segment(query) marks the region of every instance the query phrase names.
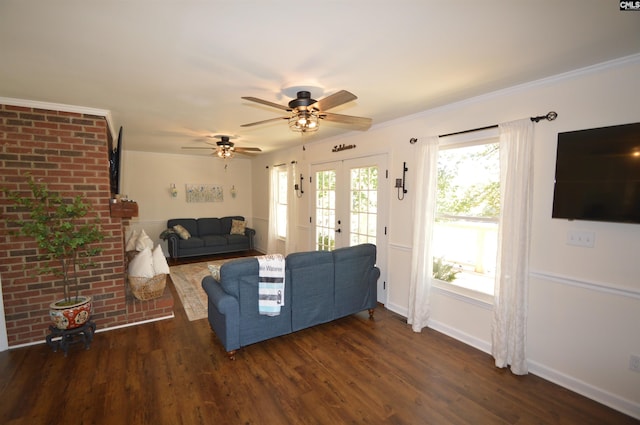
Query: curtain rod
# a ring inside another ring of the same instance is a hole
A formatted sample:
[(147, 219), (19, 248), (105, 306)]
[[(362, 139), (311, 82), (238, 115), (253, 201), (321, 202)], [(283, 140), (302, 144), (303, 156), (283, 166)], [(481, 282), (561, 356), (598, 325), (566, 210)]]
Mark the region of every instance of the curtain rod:
[[(286, 163), (279, 163), (281, 164), (276, 164), (271, 167), (275, 167), (274, 168), (286, 165)], [(269, 167), (268, 165), (264, 168), (268, 169)]]
[[(271, 167), (278, 167), (286, 165), (286, 163), (279, 163), (281, 164), (276, 164)], [(291, 164), (297, 164), (297, 161), (292, 159)], [(268, 164), (265, 168), (269, 168)]]
[[(500, 125), (497, 124), (488, 126), (471, 129), (440, 135), (437, 137), (445, 137), (479, 131), (496, 128)], [(544, 119), (549, 120), (547, 121), (552, 121), (556, 119), (558, 115), (556, 112), (552, 111), (544, 115), (529, 118), (531, 121), (536, 123)]]

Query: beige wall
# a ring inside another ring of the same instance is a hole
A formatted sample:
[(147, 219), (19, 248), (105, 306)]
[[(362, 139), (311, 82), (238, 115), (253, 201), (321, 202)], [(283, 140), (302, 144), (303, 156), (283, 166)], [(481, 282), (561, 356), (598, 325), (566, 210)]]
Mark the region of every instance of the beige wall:
[[(248, 221), (248, 226), (252, 227), (252, 197), (251, 176), (252, 172), (250, 160), (237, 157), (227, 161), (211, 156), (173, 155), (123, 150), (122, 193), (137, 201), (139, 206), (139, 217), (131, 220), (131, 229), (143, 229), (156, 243), (161, 243), (167, 255), (166, 244), (157, 237), (166, 227), (167, 220), (173, 218), (219, 217), (233, 215), (243, 215)], [(210, 203), (186, 203), (185, 184), (217, 184), (223, 187), (223, 201)], [(170, 186), (173, 182), (176, 186), (179, 195), (175, 198), (170, 195)], [(236, 191), (235, 199), (230, 194), (230, 190), (234, 186)]]
[[(557, 132), (640, 121), (640, 55), (611, 63), (551, 78), (469, 100), (388, 123), (378, 124), (365, 133), (354, 132), (338, 139), (315, 143), (260, 157), (253, 161), (254, 214), (262, 223), (268, 216), (266, 197), (266, 180), (258, 177), (266, 165), (297, 159), (300, 171), (307, 177), (311, 163), (368, 155), (383, 152), (389, 157), (391, 198), (387, 206), (389, 215), (388, 256), (388, 294), (387, 307), (403, 315), (407, 313), (412, 236), (412, 207), (415, 197), (415, 157), (419, 146), (408, 143), (411, 137), (419, 138), (500, 123), (555, 111), (560, 115), (555, 122), (541, 122), (535, 125), (535, 167), (533, 233), (529, 298), (528, 353), (532, 372), (640, 418), (640, 374), (629, 370), (630, 354), (640, 355), (639, 325), (640, 321), (640, 225), (589, 222), (551, 219)], [(492, 308), (490, 304), (465, 299), (442, 290), (433, 290), (430, 326), (486, 351), (490, 350)], [(587, 230), (595, 233), (595, 248), (585, 248), (566, 245), (566, 237), (569, 230)], [(308, 236), (310, 203), (307, 196), (300, 202), (299, 228), (305, 236), (302, 247), (313, 248)], [(403, 161), (407, 161), (407, 194), (403, 202), (396, 199), (393, 190), (393, 179), (401, 176)], [(356, 144), (357, 149), (336, 153), (330, 152), (333, 145)]]
[[(131, 225), (154, 229), (150, 236), (155, 239), (169, 218), (179, 216), (217, 216), (231, 214), (244, 215), (257, 230), (257, 248), (265, 251), (268, 217), (268, 172), (265, 167), (295, 160), (307, 186), (311, 164), (383, 153), (388, 154), (390, 199), (386, 206), (389, 219), (387, 277), (388, 297), (386, 307), (406, 316), (409, 288), (409, 272), (412, 247), (412, 208), (416, 193), (415, 178), (417, 145), (411, 145), (408, 140), (494, 124), (555, 111), (560, 115), (555, 122), (541, 122), (535, 126), (535, 166), (533, 231), (527, 348), (532, 372), (640, 418), (640, 374), (629, 370), (630, 354), (640, 355), (638, 325), (640, 318), (640, 262), (640, 225), (551, 220), (556, 138), (558, 132), (639, 121), (640, 100), (640, 55), (479, 97), (387, 123), (376, 124), (367, 132), (352, 132), (340, 138), (314, 143), (311, 137), (306, 145), (256, 157), (253, 161), (233, 159), (225, 173), (222, 160), (125, 151), (123, 192), (141, 203), (140, 218)], [(430, 326), (485, 351), (490, 349), (491, 305), (455, 296), (445, 291), (434, 290)], [(195, 205), (185, 203), (182, 189), (185, 183), (221, 183), (225, 188), (225, 196), (232, 183), (238, 190), (238, 199), (219, 204)], [(309, 222), (311, 203), (307, 192), (298, 202), (297, 239), (299, 250), (312, 249)], [(568, 230), (587, 230), (595, 233), (595, 248), (572, 247), (565, 243)], [(393, 180), (402, 175), (402, 164), (407, 161), (407, 195), (402, 202), (395, 198)], [(333, 145), (356, 144), (356, 149), (336, 153), (330, 152)], [(177, 200), (168, 195), (169, 183), (176, 183), (182, 192)]]

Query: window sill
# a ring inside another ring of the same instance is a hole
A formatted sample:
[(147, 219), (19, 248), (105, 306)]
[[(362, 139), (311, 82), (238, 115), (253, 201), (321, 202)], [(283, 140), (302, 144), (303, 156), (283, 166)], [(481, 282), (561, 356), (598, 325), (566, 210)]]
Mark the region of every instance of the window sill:
[(443, 281), (434, 278), (433, 283), (433, 287), (448, 295), (458, 299), (490, 309), (493, 309), (493, 295), (466, 288)]

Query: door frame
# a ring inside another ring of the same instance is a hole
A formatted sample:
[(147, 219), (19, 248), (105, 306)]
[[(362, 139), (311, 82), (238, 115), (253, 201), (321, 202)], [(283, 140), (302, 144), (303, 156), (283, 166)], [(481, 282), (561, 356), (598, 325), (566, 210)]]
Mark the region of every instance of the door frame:
[[(378, 281), (378, 302), (386, 305), (388, 297), (388, 239), (390, 199), (389, 190), (388, 153), (374, 153), (367, 155), (315, 162), (309, 163), (309, 172), (310, 178), (315, 179), (315, 173), (323, 169), (333, 169), (328, 165), (335, 164), (340, 164), (341, 172), (351, 164), (359, 166), (358, 162), (363, 162), (362, 167), (366, 166), (367, 158), (379, 167), (378, 182), (378, 192), (376, 246), (377, 255), (376, 264), (380, 271), (380, 277)], [(311, 179), (309, 200), (310, 228), (309, 235), (311, 249), (316, 249), (315, 216), (316, 181)], [(340, 197), (349, 204), (348, 189), (345, 194), (336, 193), (336, 203)], [(343, 173), (348, 181), (349, 177), (348, 173)], [(348, 232), (343, 232), (344, 236), (349, 238)], [(350, 244), (347, 238), (345, 247)], [(347, 204), (346, 209), (350, 211)]]

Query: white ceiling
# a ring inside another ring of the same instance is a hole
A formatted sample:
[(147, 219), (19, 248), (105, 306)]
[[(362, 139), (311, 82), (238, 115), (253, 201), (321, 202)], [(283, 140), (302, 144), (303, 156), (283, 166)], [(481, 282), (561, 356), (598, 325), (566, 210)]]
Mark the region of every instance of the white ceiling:
[(475, 96), (640, 52), (640, 12), (620, 11), (616, 0), (450, 0), (327, 0), (323, 1), (237, 0), (180, 1), (176, 0), (84, 1), (0, 0), (0, 96), (110, 110), (115, 127), (123, 126), (123, 149), (207, 156), (208, 150), (182, 150), (182, 146), (203, 146), (206, 134), (231, 134), (238, 147), (256, 146), (268, 151), (347, 133), (350, 129), (323, 120), (317, 133), (302, 135), (290, 131), (285, 120), (244, 129), (239, 125), (282, 116), (282, 111), (240, 99), (250, 95), (284, 105), (296, 94), (288, 87), (313, 86), (312, 97), (319, 99), (340, 89), (351, 91), (359, 98), (329, 112), (373, 118), (374, 125)]

